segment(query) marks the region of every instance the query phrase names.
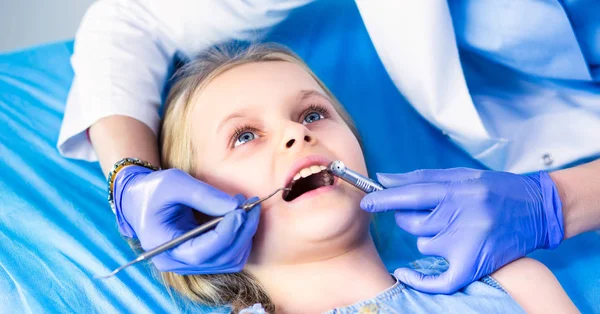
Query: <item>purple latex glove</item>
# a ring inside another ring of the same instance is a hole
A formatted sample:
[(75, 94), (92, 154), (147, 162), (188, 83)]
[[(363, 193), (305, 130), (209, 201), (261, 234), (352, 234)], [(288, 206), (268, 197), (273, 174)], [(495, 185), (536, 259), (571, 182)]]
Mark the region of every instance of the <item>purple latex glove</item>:
[(231, 196), (177, 169), (155, 171), (135, 165), (126, 167), (117, 173), (114, 185), (114, 199), (118, 226), (120, 233), (127, 237), (138, 238), (144, 250), (152, 249), (198, 226), (193, 214), (194, 209), (210, 216), (226, 216), (214, 229), (185, 242), (167, 252), (158, 255), (151, 260), (159, 270), (173, 272), (180, 274), (211, 274), (237, 272), (242, 270), (250, 253), (253, 236), (257, 229), (260, 213), (260, 205), (248, 212), (238, 208), (247, 200), (241, 195)]
[(378, 181), (388, 189), (367, 194), (361, 202), (361, 207), (368, 212), (394, 211), (397, 225), (408, 232), (419, 237), (417, 243), (419, 251), (425, 255), (441, 256), (448, 260), (450, 268), (440, 276), (428, 276), (406, 268), (399, 269), (394, 273), (400, 280), (418, 290), (430, 293), (453, 293), (472, 282), (492, 273), (506, 264), (540, 248), (553, 249), (562, 241), (564, 235), (562, 205), (556, 186), (545, 171), (529, 175), (519, 175), (505, 172), (485, 171), (462, 168), (440, 170), (420, 170), (405, 174), (377, 174)]

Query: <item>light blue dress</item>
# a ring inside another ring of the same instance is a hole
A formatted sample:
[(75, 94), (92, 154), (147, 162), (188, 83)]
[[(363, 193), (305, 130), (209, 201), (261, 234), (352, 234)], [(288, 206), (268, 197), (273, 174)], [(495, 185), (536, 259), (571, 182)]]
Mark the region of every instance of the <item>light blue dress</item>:
[[(367, 313), (377, 314), (392, 313), (487, 313), (526, 313), (504, 290), (497, 281), (488, 276), (467, 286), (459, 291), (451, 295), (436, 295), (419, 292), (405, 285), (397, 279), (395, 284), (371, 299), (358, 302), (348, 306), (329, 310), (326, 314)], [(445, 259), (430, 257), (415, 261), (409, 264), (410, 267), (424, 274), (433, 275), (441, 273), (448, 269), (449, 265)], [(261, 314), (266, 313), (259, 304), (239, 312), (245, 314)]]

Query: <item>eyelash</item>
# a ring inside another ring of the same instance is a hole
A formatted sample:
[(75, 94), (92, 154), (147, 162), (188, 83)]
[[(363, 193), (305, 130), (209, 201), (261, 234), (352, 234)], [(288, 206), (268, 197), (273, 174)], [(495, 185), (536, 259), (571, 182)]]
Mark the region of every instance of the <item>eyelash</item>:
[(257, 133), (261, 132), (258, 129), (248, 124), (243, 124), (245, 125), (238, 126), (234, 131), (230, 139), (230, 148), (234, 148), (235, 143), (239, 137), (239, 136), (248, 131)]
[[(244, 133), (249, 131), (251, 132), (260, 133), (259, 129), (249, 124), (245, 124), (235, 128), (231, 137), (230, 138), (230, 142), (229, 144), (230, 148), (234, 148), (235, 143), (240, 135)], [(329, 112), (327, 108), (322, 105), (316, 104), (311, 104), (301, 113), (301, 118), (304, 119), (308, 113), (316, 112), (323, 116), (325, 119), (329, 117)]]
[(327, 108), (321, 105), (315, 104), (311, 104), (308, 108), (304, 110), (301, 116), (301, 117), (305, 117), (308, 113), (315, 112), (319, 113), (320, 114), (325, 118), (328, 118), (329, 116), (328, 112), (329, 113)]

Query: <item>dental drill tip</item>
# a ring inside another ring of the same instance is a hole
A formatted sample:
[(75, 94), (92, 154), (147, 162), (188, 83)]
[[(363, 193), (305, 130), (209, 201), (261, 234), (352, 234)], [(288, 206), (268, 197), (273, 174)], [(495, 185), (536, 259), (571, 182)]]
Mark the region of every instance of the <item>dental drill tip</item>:
[(343, 162), (339, 160), (337, 160), (332, 162), (331, 162), (328, 167), (328, 171), (332, 173), (334, 175), (340, 177), (342, 177), (347, 168)]
[(370, 193), (375, 191), (379, 191), (384, 189), (384, 187), (375, 181), (359, 173), (347, 168), (345, 164), (341, 161), (337, 160), (330, 163), (328, 167), (328, 171), (333, 175), (343, 180), (366, 193)]

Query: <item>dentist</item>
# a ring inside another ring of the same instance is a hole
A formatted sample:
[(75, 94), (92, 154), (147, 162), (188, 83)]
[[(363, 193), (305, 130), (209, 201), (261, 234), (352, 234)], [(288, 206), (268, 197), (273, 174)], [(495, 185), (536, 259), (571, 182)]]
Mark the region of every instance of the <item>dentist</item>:
[[(559, 0), (498, 2), (493, 0), (419, 1), (391, 1), (357, 0), (357, 6), (376, 49), (393, 82), (416, 110), (469, 154), (491, 170), (457, 169), (421, 170), (405, 174), (378, 174), (379, 181), (389, 189), (366, 195), (360, 205), (369, 212), (394, 210), (398, 226), (419, 237), (418, 246), (422, 254), (444, 256), (450, 263), (450, 270), (437, 277), (424, 276), (406, 269), (396, 273), (406, 283), (424, 292), (450, 293), (537, 249), (553, 249), (565, 239), (600, 227), (600, 117), (600, 17), (600, 3), (594, 0)], [(121, 233), (145, 243), (166, 242), (186, 231), (194, 222), (175, 223), (173, 218), (195, 209), (211, 215), (227, 215), (215, 230), (152, 260), (159, 270), (183, 273), (215, 273), (240, 271), (246, 261), (227, 249), (233, 241), (242, 241), (248, 251), (258, 222), (247, 220), (246, 213), (230, 212), (246, 199), (230, 196), (176, 169), (160, 170), (157, 137), (161, 94), (172, 59), (176, 56), (190, 57), (219, 41), (254, 39), (285, 19), (290, 11), (312, 0), (264, 1), (190, 1), (99, 0), (88, 10), (77, 33), (72, 63), (75, 73), (57, 147), (65, 157), (99, 162), (109, 181), (109, 198)]]

